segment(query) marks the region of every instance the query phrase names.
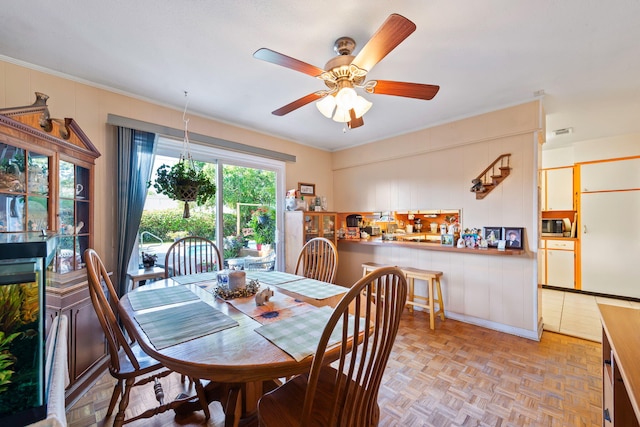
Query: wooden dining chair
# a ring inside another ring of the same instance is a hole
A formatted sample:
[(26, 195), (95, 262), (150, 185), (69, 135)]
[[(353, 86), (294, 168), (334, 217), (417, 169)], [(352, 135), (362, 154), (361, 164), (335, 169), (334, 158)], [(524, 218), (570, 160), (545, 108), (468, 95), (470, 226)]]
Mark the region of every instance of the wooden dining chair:
[[(309, 373), (297, 376), (262, 397), (258, 403), (258, 417), (260, 427), (310, 427), (314, 426), (367, 427), (377, 426), (379, 420), (378, 393), (382, 378), (398, 329), (407, 296), (407, 285), (405, 277), (397, 267), (385, 267), (374, 271), (357, 281), (336, 307), (322, 333)], [(325, 359), (327, 350), (336, 352), (339, 346), (340, 358), (329, 365)], [(334, 331), (344, 338), (338, 345), (328, 346), (329, 340)], [(344, 337), (359, 337), (360, 344), (353, 346), (353, 340)], [(349, 314), (362, 320), (356, 323)]]
[(331, 283), (335, 283), (338, 264), (338, 252), (336, 246), (331, 240), (322, 237), (318, 237), (310, 240), (304, 245), (299, 254), (296, 266), (295, 274), (322, 281)]
[[(188, 396), (164, 404), (164, 394), (159, 379), (173, 373), (159, 362), (146, 354), (135, 341), (126, 338), (124, 333), (119, 325), (117, 316), (119, 299), (108, 274), (98, 254), (92, 249), (87, 249), (84, 254), (86, 262), (90, 296), (99, 321), (105, 334), (109, 350), (110, 361), (109, 366), (109, 372), (117, 381), (111, 397), (106, 417), (112, 414), (119, 397), (120, 401), (119, 408), (113, 423), (114, 427), (119, 427), (127, 423), (143, 418), (148, 418), (171, 409), (176, 409), (182, 404), (193, 400), (195, 396)], [(133, 387), (144, 385), (150, 382), (160, 405), (125, 420), (125, 412), (129, 402), (130, 392)], [(202, 384), (199, 380), (193, 379), (201, 408), (204, 412), (207, 420), (210, 416), (207, 400)]]
[(166, 253), (164, 266), (165, 268), (165, 278), (214, 271), (221, 270), (222, 260), (220, 252), (217, 246), (211, 241), (203, 237), (193, 236), (189, 236), (178, 240), (171, 245)]

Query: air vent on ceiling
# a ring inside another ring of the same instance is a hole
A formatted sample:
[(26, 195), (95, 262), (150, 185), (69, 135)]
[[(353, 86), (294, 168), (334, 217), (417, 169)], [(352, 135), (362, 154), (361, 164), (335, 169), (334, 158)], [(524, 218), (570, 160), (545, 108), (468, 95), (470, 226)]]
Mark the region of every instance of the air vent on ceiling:
[(569, 134), (573, 132), (573, 128), (571, 127), (567, 127), (569, 128), (565, 128), (554, 130), (553, 132), (554, 136), (558, 136), (565, 135)]

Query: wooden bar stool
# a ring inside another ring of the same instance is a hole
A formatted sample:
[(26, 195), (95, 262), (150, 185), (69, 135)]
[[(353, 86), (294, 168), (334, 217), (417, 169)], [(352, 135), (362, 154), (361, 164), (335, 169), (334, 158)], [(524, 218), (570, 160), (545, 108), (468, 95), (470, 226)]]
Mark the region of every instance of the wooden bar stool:
[[(370, 273), (371, 272), (379, 268), (391, 266), (391, 265), (372, 262), (366, 262), (362, 264), (363, 272), (363, 277)], [(375, 287), (373, 287), (373, 292), (375, 292)]]
[(369, 273), (379, 268), (386, 267), (390, 266), (391, 265), (371, 262), (366, 262), (362, 264), (363, 272), (363, 277), (367, 275)]
[[(430, 328), (435, 330), (435, 315), (439, 315), (441, 320), (445, 321), (444, 306), (440, 281), (440, 277), (444, 274), (440, 271), (436, 271), (420, 269), (409, 267), (403, 267), (402, 270), (406, 277), (408, 286), (408, 292), (407, 303), (411, 312), (414, 305), (428, 309), (430, 317)], [(414, 279), (427, 281), (428, 287), (428, 297), (414, 296)], [(427, 301), (427, 305), (416, 303), (415, 299)], [(437, 301), (439, 307), (435, 312), (434, 302)], [(437, 298), (434, 298), (434, 291), (437, 291)]]

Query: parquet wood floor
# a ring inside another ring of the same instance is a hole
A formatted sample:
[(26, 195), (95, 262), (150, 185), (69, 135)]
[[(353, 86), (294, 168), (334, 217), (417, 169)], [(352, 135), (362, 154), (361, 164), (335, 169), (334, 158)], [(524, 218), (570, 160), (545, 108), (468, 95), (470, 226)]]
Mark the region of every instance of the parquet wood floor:
[[(601, 426), (601, 344), (594, 342), (545, 331), (539, 342), (451, 320), (437, 321), (435, 331), (430, 330), (428, 316), (423, 312), (404, 312), (400, 330), (383, 381), (378, 399), (381, 409), (380, 426), (432, 426), (437, 427), (460, 426), (509, 426)], [(69, 427), (111, 426), (113, 419), (103, 420), (113, 385), (110, 375), (106, 375), (67, 412)], [(172, 411), (148, 420), (142, 420), (128, 425), (147, 427), (200, 426), (204, 425), (202, 412), (195, 413), (186, 419), (176, 419)], [(147, 402), (154, 403), (153, 392), (143, 390), (144, 397), (139, 393), (133, 394), (130, 406), (136, 412)], [(181, 388), (177, 375), (167, 384), (163, 383), (167, 396), (177, 395)], [(214, 417), (218, 408), (211, 403)], [(210, 420), (207, 426), (215, 426), (215, 420)]]

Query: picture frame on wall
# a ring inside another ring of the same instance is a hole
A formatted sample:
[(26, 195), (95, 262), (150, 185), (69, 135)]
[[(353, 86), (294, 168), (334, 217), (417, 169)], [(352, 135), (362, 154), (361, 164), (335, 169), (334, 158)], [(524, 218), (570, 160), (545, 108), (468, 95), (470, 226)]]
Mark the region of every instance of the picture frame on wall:
[(502, 227), (488, 226), (483, 228), (483, 237), (486, 242), (488, 247), (498, 247), (498, 241), (503, 240)]
[(307, 183), (303, 183), (299, 182), (298, 185), (298, 190), (301, 196), (315, 196), (315, 184)]
[(502, 236), (506, 243), (506, 249), (523, 249), (524, 228), (514, 227), (503, 227), (502, 232)]

